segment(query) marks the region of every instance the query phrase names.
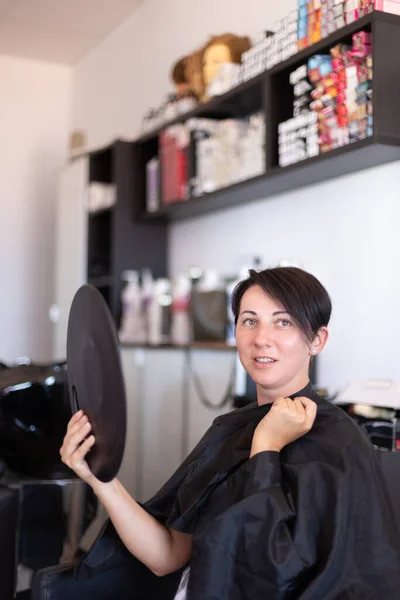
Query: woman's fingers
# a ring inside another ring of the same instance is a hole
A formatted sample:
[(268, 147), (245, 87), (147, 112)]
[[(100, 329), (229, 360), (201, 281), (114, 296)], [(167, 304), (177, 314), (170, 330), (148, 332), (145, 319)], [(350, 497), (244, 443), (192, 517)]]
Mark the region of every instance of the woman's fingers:
[(91, 429), (91, 425), (86, 419), (86, 422), (82, 423), (77, 430), (73, 433), (67, 433), (66, 437), (64, 438), (64, 442), (60, 452), (63, 458), (67, 458), (75, 452), (75, 451), (89, 433)]
[(62, 462), (75, 472), (76, 475), (90, 484), (94, 477), (88, 465), (85, 460), (85, 457), (95, 443), (95, 439), (94, 435), (90, 435), (91, 429), (91, 425), (87, 417), (83, 411), (78, 411), (71, 419), (69, 423), (67, 429), (60, 452)]
[(274, 406), (278, 406), (283, 407), (287, 406), (287, 402), (286, 401), (287, 399), (282, 396), (277, 398), (276, 399), (273, 404)]
[(298, 417), (305, 418), (306, 416), (304, 407), (299, 398), (296, 398), (292, 401)]
[(68, 424), (67, 428), (67, 432), (76, 425), (79, 421), (84, 415), (83, 411), (81, 410), (80, 410), (72, 416)]
[(83, 417), (68, 430), (67, 431), (67, 437), (71, 437), (76, 434), (89, 422), (87, 416), (84, 415)]
[(310, 399), (306, 397), (298, 397), (291, 400), (290, 398), (286, 398), (287, 406), (290, 413), (295, 414), (300, 420), (305, 420), (311, 427), (316, 417), (317, 411), (317, 406), (315, 402)]
[(71, 465), (75, 465), (77, 466), (84, 460), (86, 455), (91, 448), (95, 442), (95, 437), (92, 435), (84, 441), (81, 445), (73, 454), (71, 458)]
[(290, 410), (288, 411), (292, 411), (293, 409), (293, 400), (292, 402), (291, 398), (285, 398), (286, 408)]
[(317, 405), (315, 402), (310, 399), (305, 397), (298, 398), (305, 410), (308, 420), (312, 423), (313, 423), (316, 417), (317, 411)]

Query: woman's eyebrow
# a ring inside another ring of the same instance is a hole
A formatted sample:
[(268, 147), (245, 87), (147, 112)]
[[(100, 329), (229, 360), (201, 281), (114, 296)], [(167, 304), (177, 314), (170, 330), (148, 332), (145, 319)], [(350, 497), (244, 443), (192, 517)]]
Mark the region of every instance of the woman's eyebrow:
[[(246, 313), (249, 314), (256, 316), (257, 314), (257, 312), (252, 310), (243, 310), (240, 314), (240, 316)], [(287, 315), (291, 314), (287, 311), (281, 310), (283, 311), (276, 311), (271, 314), (274, 316), (280, 315), (282, 314)]]

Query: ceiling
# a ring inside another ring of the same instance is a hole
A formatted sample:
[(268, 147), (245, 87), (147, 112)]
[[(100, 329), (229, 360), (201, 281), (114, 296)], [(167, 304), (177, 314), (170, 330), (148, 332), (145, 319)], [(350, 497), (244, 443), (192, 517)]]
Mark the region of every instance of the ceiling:
[(54, 62), (72, 66), (102, 39), (122, 22), (143, 0), (0, 0), (0, 54)]

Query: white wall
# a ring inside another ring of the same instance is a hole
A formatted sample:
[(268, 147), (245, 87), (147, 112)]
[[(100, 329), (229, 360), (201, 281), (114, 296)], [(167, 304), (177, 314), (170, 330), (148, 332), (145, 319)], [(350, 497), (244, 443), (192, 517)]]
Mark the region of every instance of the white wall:
[[(397, 339), (400, 333), (396, 312), (400, 286), (398, 272), (400, 249), (397, 240), (397, 225), (400, 221), (400, 204), (398, 200), (400, 173), (399, 163), (395, 163), (234, 209), (173, 225), (170, 238), (170, 272), (175, 274), (194, 264), (204, 267), (216, 267), (229, 274), (251, 255), (261, 255), (268, 265), (284, 259), (294, 260), (320, 277), (333, 297), (334, 309), (330, 342), (321, 359), (321, 383), (335, 388), (356, 377), (398, 377)], [(148, 107), (157, 104), (168, 89), (168, 73), (173, 60), (203, 42), (210, 33), (221, 33), (228, 30), (252, 35), (271, 24), (295, 6), (295, 0), (287, 0), (276, 3), (259, 0), (237, 1), (233, 0), (145, 0), (138, 10), (117, 30), (83, 60), (75, 71), (73, 111), (73, 124), (86, 128), (90, 146), (103, 145), (115, 136), (133, 137), (137, 132), (141, 117)]]
[(53, 221), (58, 169), (65, 160), (66, 154), (71, 102), (71, 70), (66, 68), (33, 61), (0, 56), (0, 131), (1, 215), (0, 260), (1, 285), (0, 302), (0, 361), (13, 361), (17, 356), (29, 355), (36, 360), (48, 360), (51, 356), (51, 329), (47, 314), (53, 293)]

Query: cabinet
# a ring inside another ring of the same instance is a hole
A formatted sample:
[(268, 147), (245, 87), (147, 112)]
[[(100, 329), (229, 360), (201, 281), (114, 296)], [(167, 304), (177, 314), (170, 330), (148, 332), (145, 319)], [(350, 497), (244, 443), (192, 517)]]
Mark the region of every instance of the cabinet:
[(184, 408), (184, 415), (185, 427), (183, 431), (184, 437), (184, 450), (186, 455), (194, 448), (215, 418), (230, 411), (233, 407), (232, 390), (233, 390), (236, 368), (236, 350), (214, 350), (192, 349), (187, 351), (185, 358), (185, 381), (187, 392)]
[(130, 494), (139, 501), (142, 497), (141, 493), (142, 451), (142, 414), (143, 410), (142, 403), (143, 392), (142, 387), (142, 377), (145, 358), (143, 349), (126, 349), (121, 352), (121, 359), (125, 382), (127, 405), (127, 430), (125, 451), (119, 474), (119, 478)]
[(137, 500), (144, 501), (150, 498), (167, 480), (181, 463), (183, 455), (182, 442), (183, 420), (183, 388), (182, 384), (183, 368), (183, 350), (128, 348), (122, 348), (122, 360), (126, 386), (128, 422), (127, 438), (124, 459), (121, 467), (120, 478)]
[(128, 428), (125, 452), (119, 476), (130, 493), (139, 501), (145, 501), (155, 494), (174, 472), (197, 443), (216, 417), (229, 411), (233, 407), (231, 398), (219, 409), (205, 407), (199, 400), (198, 388), (193, 382), (193, 378), (188, 369), (189, 363), (208, 399), (215, 405), (223, 398), (233, 374), (235, 351), (211, 351), (212, 361), (208, 351), (185, 349), (135, 348), (123, 347), (121, 351), (127, 397)]
[(179, 350), (146, 349), (145, 354), (146, 359), (143, 371), (141, 400), (142, 406), (142, 420), (141, 424), (142, 436), (142, 494), (144, 499), (150, 498), (163, 485), (183, 461), (183, 410), (185, 401), (182, 384), (184, 352)]

